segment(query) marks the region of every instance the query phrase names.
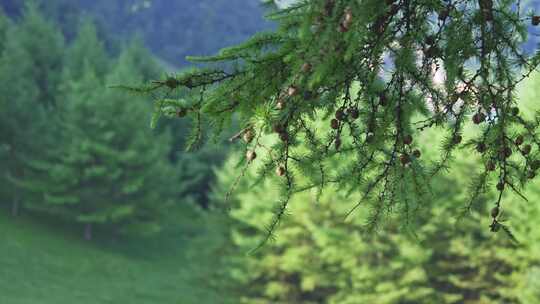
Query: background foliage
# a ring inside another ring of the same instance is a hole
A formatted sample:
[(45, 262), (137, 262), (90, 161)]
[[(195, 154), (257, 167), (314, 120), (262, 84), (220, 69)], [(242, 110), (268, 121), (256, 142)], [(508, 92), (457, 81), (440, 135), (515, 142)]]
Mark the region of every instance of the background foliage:
[[(202, 0), (198, 1), (184, 0), (169, 1), (161, 0), (34, 0), (42, 7), (45, 14), (51, 18), (57, 20), (62, 30), (69, 39), (75, 36), (77, 23), (83, 16), (88, 15), (93, 17), (108, 45), (114, 49), (116, 45), (115, 41), (123, 39), (137, 33), (142, 37), (147, 47), (155, 54), (173, 66), (181, 66), (187, 63), (185, 57), (189, 55), (210, 55), (223, 47), (241, 42), (255, 32), (271, 27), (271, 24), (263, 19), (263, 10), (258, 0)], [(25, 1), (15, 0), (3, 0), (0, 4), (10, 15), (17, 16), (22, 13)]]
[(0, 68), (4, 82), (0, 88), (1, 100), (2, 167), (8, 169), (2, 172), (2, 202), (11, 206), (15, 215), (21, 207), (83, 223), (114, 224), (120, 230), (134, 230), (144, 234), (158, 231), (160, 214), (165, 213), (174, 201), (188, 201), (196, 199), (202, 205), (207, 204), (200, 190), (212, 180), (210, 173), (213, 164), (218, 165), (225, 150), (209, 147), (201, 154), (183, 153), (183, 142), (189, 125), (163, 124), (159, 131), (150, 131), (148, 113), (152, 106), (145, 99), (107, 88), (115, 84), (128, 83), (133, 85), (158, 77), (163, 73), (151, 54), (137, 40), (122, 46), (118, 55), (107, 49), (90, 18), (83, 19), (77, 26), (77, 35), (70, 41), (63, 36), (55, 22), (46, 19), (35, 4), (29, 4), (21, 14), (20, 20), (12, 21), (3, 14), (0, 31), (6, 38), (0, 58)]

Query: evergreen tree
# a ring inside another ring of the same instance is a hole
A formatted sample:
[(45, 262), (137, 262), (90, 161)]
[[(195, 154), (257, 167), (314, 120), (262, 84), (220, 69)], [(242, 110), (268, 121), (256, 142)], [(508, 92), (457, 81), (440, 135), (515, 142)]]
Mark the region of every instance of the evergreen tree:
[[(36, 58), (43, 58), (54, 54), (38, 54), (37, 51), (48, 52), (47, 46), (42, 46), (40, 50), (28, 44), (33, 36), (53, 36), (52, 27), (34, 28), (28, 24), (42, 24), (42, 18), (30, 7), (21, 25), (10, 25), (4, 33), (6, 39), (2, 39), (3, 51), (0, 57), (0, 106), (0, 145), (2, 149), (1, 165), (3, 169), (0, 176), (0, 187), (5, 196), (2, 200), (12, 205), (12, 214), (17, 215), (24, 191), (12, 181), (24, 178), (28, 161), (36, 158), (44, 143), (48, 140), (46, 130), (53, 126), (48, 112), (43, 106), (48, 100), (39, 99), (45, 95), (40, 94), (40, 85), (46, 82), (49, 77), (54, 78), (55, 71), (41, 67), (36, 67)], [(58, 62), (59, 58), (51, 58), (52, 62)], [(43, 78), (37, 77), (39, 73)]]
[(32, 66), (32, 73), (30, 76), (34, 82), (38, 85), (39, 91), (37, 98), (38, 102), (44, 105), (54, 105), (60, 81), (62, 65), (62, 60), (64, 53), (64, 39), (62, 34), (54, 23), (47, 21), (40, 12), (37, 6), (34, 2), (30, 1), (26, 5), (22, 18), (15, 29), (17, 38), (18, 47), (28, 52), (32, 55), (28, 64)]
[[(510, 192), (522, 194), (522, 189), (540, 167), (536, 146), (540, 143), (537, 131), (540, 118), (526, 119), (519, 113), (516, 86), (540, 64), (540, 51), (528, 56), (520, 47), (527, 39), (527, 25), (540, 26), (540, 16), (522, 13), (517, 1), (478, 0), (454, 3), (441, 1), (315, 0), (300, 1), (285, 9), (275, 11), (269, 17), (279, 23), (279, 30), (255, 35), (245, 43), (225, 49), (215, 56), (189, 58), (195, 62), (210, 63), (206, 68), (194, 69), (162, 81), (157, 85), (133, 89), (137, 91), (163, 92), (166, 97), (172, 89), (189, 88), (193, 95), (183, 100), (156, 99), (157, 112), (171, 112), (170, 105), (178, 112), (209, 120), (218, 132), (237, 114), (242, 126), (236, 139), (246, 135), (246, 164), (259, 156), (265, 159), (260, 175), (267, 176), (276, 170), (283, 176), (277, 212), (269, 231), (277, 227), (294, 192), (309, 188), (322, 189), (334, 184), (344, 191), (359, 191), (363, 195), (349, 206), (351, 213), (368, 201), (372, 202), (370, 228), (376, 228), (385, 210), (405, 210), (404, 202), (422, 200), (433, 177), (450, 166), (456, 150), (479, 150), (483, 156), (478, 163), (482, 173), (474, 179), (476, 199), (493, 182), (500, 194), (493, 207), (501, 208), (503, 193)], [(421, 133), (442, 126), (447, 134), (439, 143), (442, 151), (440, 158), (432, 163), (422, 161), (417, 147)], [(473, 121), (480, 133), (467, 141), (463, 140), (463, 127), (467, 121)], [(260, 144), (261, 136), (273, 134), (282, 140), (269, 147)], [(330, 128), (322, 130), (316, 126), (321, 118), (329, 118)], [(492, 231), (504, 230), (499, 222), (493, 220)], [(533, 150), (522, 150), (522, 142), (535, 145)], [(302, 184), (296, 179), (300, 174), (309, 178)]]
[(90, 68), (95, 75), (104, 75), (108, 72), (110, 64), (107, 52), (106, 52), (103, 41), (98, 37), (97, 30), (93, 22), (89, 19), (84, 19), (79, 25), (79, 31), (74, 41), (67, 50), (63, 66), (64, 78), (65, 81), (74, 80), (79, 80), (83, 75), (85, 71), (85, 68)]
[[(83, 71), (66, 72), (66, 75), (81, 75), (80, 79), (75, 78), (67, 82), (62, 103), (58, 105), (63, 124), (57, 135), (59, 139), (58, 149), (49, 151), (46, 161), (33, 162), (33, 172), (19, 183), (36, 196), (29, 208), (85, 224), (85, 238), (91, 239), (94, 224), (116, 227), (119, 232), (149, 234), (159, 231), (159, 216), (167, 211), (175, 194), (175, 174), (166, 158), (170, 141), (169, 134), (154, 137), (150, 130), (140, 126), (149, 108), (141, 98), (127, 98), (120, 92), (106, 89), (106, 83), (118, 83), (123, 82), (136, 83), (143, 80), (142, 75), (147, 72), (148, 66), (140, 67), (139, 63), (141, 51), (132, 47), (123, 52), (111, 72), (104, 79), (95, 73), (101, 68), (92, 64), (104, 62), (100, 60), (71, 59), (71, 62), (83, 62)], [(87, 53), (102, 54), (100, 50), (87, 49), (79, 54), (85, 58), (94, 58)], [(82, 35), (88, 35), (89, 31), (83, 27)], [(72, 54), (81, 49), (75, 45)]]

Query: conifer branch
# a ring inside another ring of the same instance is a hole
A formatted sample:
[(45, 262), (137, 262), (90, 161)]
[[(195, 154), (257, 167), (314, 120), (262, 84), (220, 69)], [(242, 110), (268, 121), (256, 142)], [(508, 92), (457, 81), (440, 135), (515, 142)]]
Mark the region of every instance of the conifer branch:
[[(270, 157), (260, 174), (266, 176), (271, 169), (277, 168), (277, 175), (285, 180), (287, 190), (265, 241), (278, 225), (292, 193), (318, 188), (318, 197), (328, 185), (335, 185), (340, 189), (356, 189), (362, 197), (347, 214), (347, 218), (365, 202), (372, 200), (373, 211), (370, 223), (375, 226), (385, 210), (406, 210), (405, 219), (410, 220), (411, 205), (427, 193), (422, 185), (441, 172), (450, 168), (455, 154), (475, 146), (483, 172), (471, 184), (471, 196), (464, 209), (469, 210), (478, 196), (487, 191), (491, 180), (498, 180), (499, 208), (506, 186), (524, 198), (515, 181), (524, 183), (536, 176), (540, 161), (530, 144), (539, 145), (539, 118), (529, 121), (520, 115), (516, 91), (517, 85), (538, 69), (540, 53), (529, 56), (520, 47), (527, 38), (523, 31), (527, 23), (538, 19), (521, 17), (519, 1), (457, 1), (447, 2), (408, 0), (377, 1), (373, 0), (316, 0), (302, 2), (270, 15), (280, 26), (275, 32), (257, 34), (243, 44), (225, 49), (215, 56), (190, 58), (216, 68), (194, 69), (164, 80), (155, 81), (152, 90), (184, 88), (189, 92), (202, 88), (204, 94), (188, 93), (195, 106), (198, 121), (203, 118), (212, 125), (238, 117), (243, 125), (258, 127), (256, 143), (246, 142), (247, 152), (263, 151)], [(425, 131), (440, 126), (449, 132), (441, 144), (441, 155), (435, 163), (427, 164), (422, 160), (417, 141)], [(482, 133), (464, 143), (462, 133), (467, 125), (476, 125)], [(279, 143), (269, 147), (259, 145), (259, 136), (272, 133), (278, 136)], [(290, 180), (293, 173), (306, 174), (310, 182), (298, 186)], [(230, 139), (236, 143), (249, 129), (243, 129)], [(510, 134), (510, 130), (526, 130), (521, 134)], [(321, 122), (330, 127), (318, 127)]]

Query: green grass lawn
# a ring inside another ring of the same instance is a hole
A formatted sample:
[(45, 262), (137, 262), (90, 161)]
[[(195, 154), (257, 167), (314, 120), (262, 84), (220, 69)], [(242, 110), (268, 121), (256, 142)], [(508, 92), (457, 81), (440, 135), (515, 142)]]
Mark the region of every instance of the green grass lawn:
[(90, 242), (82, 241), (80, 226), (61, 224), (47, 220), (40, 220), (25, 214), (16, 218), (9, 217), (4, 209), (0, 209), (0, 304), (99, 304), (103, 303), (126, 304), (176, 303), (181, 304), (234, 303), (213, 287), (219, 265), (217, 257), (220, 247), (224, 241), (221, 217), (214, 215), (202, 215), (190, 208), (184, 206), (172, 220), (172, 225), (158, 237), (150, 239), (109, 240), (103, 235)]

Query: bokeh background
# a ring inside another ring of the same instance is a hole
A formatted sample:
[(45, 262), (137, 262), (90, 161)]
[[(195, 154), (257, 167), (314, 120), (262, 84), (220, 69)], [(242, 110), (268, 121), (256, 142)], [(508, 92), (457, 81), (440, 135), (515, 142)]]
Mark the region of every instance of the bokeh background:
[[(270, 222), (277, 190), (273, 178), (255, 186), (257, 162), (239, 180), (241, 147), (226, 140), (237, 129), (233, 122), (225, 134), (197, 150), (187, 152), (184, 147), (192, 126), (189, 120), (161, 120), (155, 129), (149, 128), (152, 98), (110, 88), (117, 84), (138, 85), (190, 67), (186, 55), (207, 55), (242, 41), (257, 32), (273, 29), (276, 25), (263, 19), (266, 8), (256, 0), (0, 0), (0, 304), (203, 303), (310, 303), (358, 304), (363, 303), (540, 303), (540, 181), (526, 190), (527, 201), (510, 195), (504, 198), (503, 218), (519, 242), (513, 242), (506, 234), (489, 232), (489, 211), (496, 196), (491, 193), (469, 207), (471, 166), (477, 159), (473, 151), (464, 151), (447, 173), (434, 179), (430, 203), (414, 205), (416, 217), (406, 222), (389, 217), (376, 234), (363, 233), (362, 209), (347, 221), (342, 219), (357, 197), (327, 189), (319, 199), (317, 193), (301, 193), (294, 197), (288, 214), (272, 241), (256, 252), (250, 252), (265, 235), (265, 226)], [(520, 87), (521, 112), (530, 114), (540, 109), (540, 74), (535, 74)], [(437, 129), (419, 139), (425, 159), (435, 159), (440, 151), (432, 143), (444, 135)], [(529, 42), (524, 47), (533, 52), (538, 44), (538, 30), (531, 29)], [(521, 1), (525, 10), (540, 8), (536, 1)], [(228, 202), (224, 198), (236, 182), (237, 186)], [(292, 1), (278, 1), (281, 6)]]

